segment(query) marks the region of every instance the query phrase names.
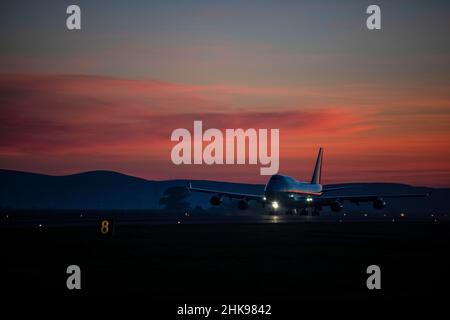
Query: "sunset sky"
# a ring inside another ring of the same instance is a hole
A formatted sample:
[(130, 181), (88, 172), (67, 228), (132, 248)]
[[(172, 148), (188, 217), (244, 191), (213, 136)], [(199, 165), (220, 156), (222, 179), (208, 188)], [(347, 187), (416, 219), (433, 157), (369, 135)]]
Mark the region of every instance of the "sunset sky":
[[(280, 172), (305, 180), (310, 179), (318, 147), (325, 147), (323, 183), (362, 181), (398, 182), (418, 185), (450, 187), (450, 2), (443, 1), (185, 1), (77, 1), (82, 13), (82, 31), (67, 31), (65, 8), (73, 2), (40, 1), (4, 1), (0, 2), (0, 168), (59, 175), (95, 170), (112, 170), (148, 179), (207, 179), (262, 183), (268, 178), (259, 174), (260, 165), (173, 165), (169, 154), (175, 143), (170, 141), (170, 133), (177, 128), (193, 129), (193, 120), (202, 120), (204, 128), (280, 128)], [(366, 27), (366, 6), (377, 3), (382, 9), (382, 31), (369, 31)]]

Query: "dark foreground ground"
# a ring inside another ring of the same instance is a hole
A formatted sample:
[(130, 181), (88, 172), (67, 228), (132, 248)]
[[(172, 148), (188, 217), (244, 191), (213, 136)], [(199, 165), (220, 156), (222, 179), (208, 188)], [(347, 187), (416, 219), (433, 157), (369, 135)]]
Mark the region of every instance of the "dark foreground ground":
[[(56, 297), (75, 297), (102, 298), (113, 296), (144, 298), (149, 305), (158, 305), (158, 301), (201, 304), (216, 303), (272, 303), (289, 300), (293, 303), (308, 301), (340, 301), (350, 304), (359, 301), (439, 301), (448, 299), (450, 261), (449, 256), (450, 222), (389, 222), (306, 223), (238, 224), (116, 225), (114, 236), (100, 236), (96, 226), (45, 228), (1, 228), (2, 258), (2, 296), (11, 299), (38, 299)], [(80, 266), (82, 273), (82, 290), (70, 292), (66, 287), (66, 267), (74, 264)], [(380, 266), (382, 290), (369, 291), (366, 287), (366, 267), (373, 264)]]

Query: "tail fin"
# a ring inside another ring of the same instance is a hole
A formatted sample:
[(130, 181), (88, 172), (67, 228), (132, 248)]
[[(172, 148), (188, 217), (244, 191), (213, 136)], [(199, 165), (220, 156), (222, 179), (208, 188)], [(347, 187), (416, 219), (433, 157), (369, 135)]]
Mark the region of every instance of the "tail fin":
[(323, 148), (320, 148), (319, 151), (317, 158), (313, 175), (311, 180), (311, 184), (320, 184), (321, 182), (322, 161), (323, 152)]

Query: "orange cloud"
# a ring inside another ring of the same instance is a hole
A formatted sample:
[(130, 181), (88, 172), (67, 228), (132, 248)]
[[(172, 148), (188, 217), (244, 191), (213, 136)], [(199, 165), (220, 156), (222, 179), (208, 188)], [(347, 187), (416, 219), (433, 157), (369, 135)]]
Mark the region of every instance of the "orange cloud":
[[(0, 75), (0, 163), (3, 168), (44, 172), (57, 174), (96, 169), (112, 169), (148, 178), (201, 178), (261, 182), (266, 178), (258, 176), (258, 168), (254, 166), (173, 166), (170, 160), (170, 150), (174, 144), (170, 140), (170, 134), (176, 127), (192, 130), (193, 120), (202, 120), (205, 128), (280, 128), (281, 171), (299, 177), (309, 177), (317, 146), (324, 146), (326, 151), (325, 176), (328, 182), (372, 180), (395, 181), (420, 184), (450, 185), (449, 120), (450, 103), (445, 95), (431, 99), (426, 94), (415, 100), (405, 98), (403, 103), (409, 108), (393, 107), (401, 105), (401, 99), (376, 99), (374, 104), (370, 103), (370, 89), (355, 87), (328, 90), (323, 96), (317, 88), (249, 88), (233, 86), (205, 86), (183, 85), (157, 81), (143, 81), (89, 76), (19, 75)], [(287, 102), (276, 107), (258, 108), (258, 102), (265, 98)], [(341, 104), (345, 99), (348, 95), (349, 105), (328, 103), (334, 96)], [(388, 88), (378, 88), (377, 92), (389, 92)]]

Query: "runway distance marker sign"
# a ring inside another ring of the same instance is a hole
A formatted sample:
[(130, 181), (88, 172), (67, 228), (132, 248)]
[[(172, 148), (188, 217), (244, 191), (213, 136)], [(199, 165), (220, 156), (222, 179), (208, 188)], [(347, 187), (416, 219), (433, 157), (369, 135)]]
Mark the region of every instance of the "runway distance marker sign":
[(112, 219), (100, 219), (98, 225), (98, 230), (101, 236), (109, 236), (113, 234), (114, 228), (114, 223)]

